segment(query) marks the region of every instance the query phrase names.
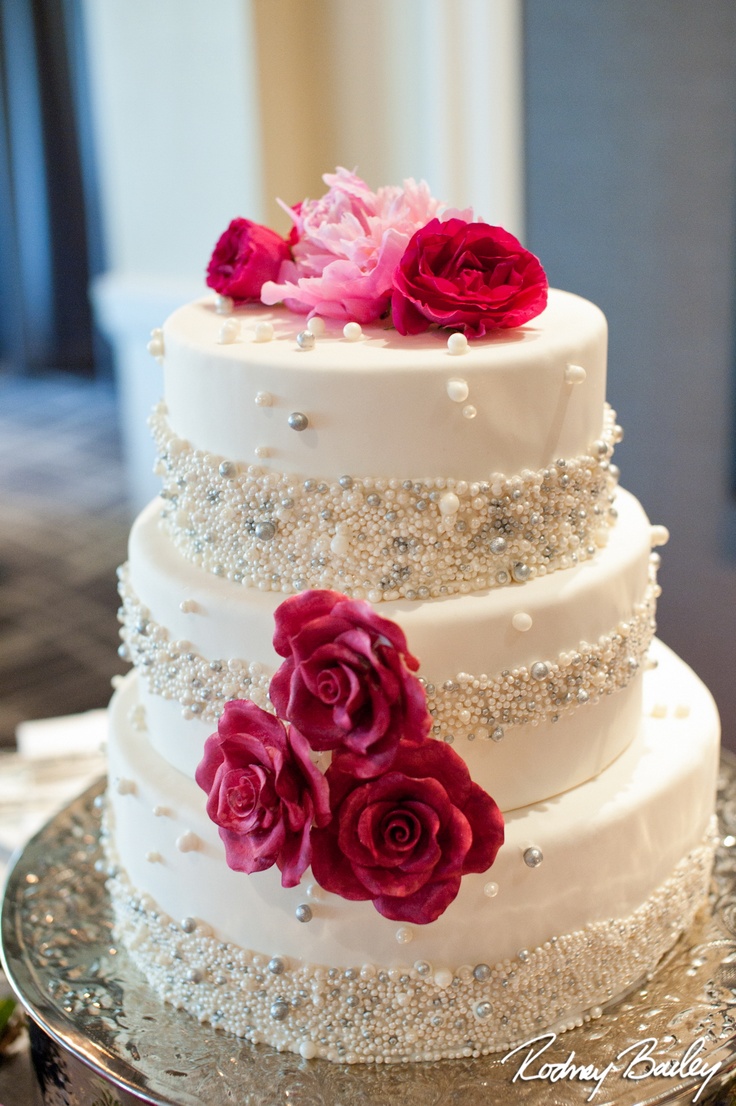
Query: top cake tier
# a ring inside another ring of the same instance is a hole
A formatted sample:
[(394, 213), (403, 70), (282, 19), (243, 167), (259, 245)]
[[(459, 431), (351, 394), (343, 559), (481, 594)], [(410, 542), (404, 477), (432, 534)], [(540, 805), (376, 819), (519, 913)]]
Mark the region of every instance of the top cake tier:
[(261, 465), (264, 470), (334, 481), (343, 476), (422, 480), (444, 477), (471, 482), (543, 469), (557, 460), (588, 456), (603, 432), (607, 335), (605, 316), (592, 304), (569, 293), (552, 290), (545, 311), (523, 327), (470, 342), (459, 355), (449, 351), (446, 331), (405, 337), (382, 325), (365, 327), (356, 341), (344, 337), (342, 324), (327, 320), (325, 330), (307, 350), (296, 341), (305, 319), (279, 308), (240, 307), (229, 317), (217, 313), (214, 295), (177, 310), (164, 325), (165, 398), (171, 432), (194, 448), (240, 464)]

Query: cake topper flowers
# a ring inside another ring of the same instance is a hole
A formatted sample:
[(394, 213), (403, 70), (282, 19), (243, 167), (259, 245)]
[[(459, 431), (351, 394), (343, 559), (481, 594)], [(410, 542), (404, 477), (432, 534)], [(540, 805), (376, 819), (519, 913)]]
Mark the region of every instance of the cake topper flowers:
[(286, 209), (294, 224), (286, 240), (267, 228), (243, 219), (234, 220), (218, 242), (208, 268), (207, 285), (238, 302), (284, 303), (291, 312), (366, 324), (390, 317), (401, 334), (417, 333), (433, 325), (451, 328), (474, 338), (495, 330), (521, 326), (540, 313), (547, 303), (547, 280), (539, 261), (506, 231), (474, 220), (472, 211), (450, 211), (432, 197), (426, 183), (408, 179), (400, 186), (383, 187), (374, 192), (354, 173), (339, 167), (335, 173), (323, 176), (329, 190), (319, 200), (306, 199)]
[[(295, 886), (310, 863), (314, 877), (323, 888), (349, 900), (370, 900), (386, 918), (423, 924), (436, 920), (456, 897), (463, 875), (489, 869), (504, 839), (503, 817), (492, 797), (472, 781), (464, 761), (449, 746), (429, 737), (431, 721), (422, 686), (414, 674), (417, 664), (398, 625), (377, 616), (369, 605), (330, 591), (315, 589), (287, 599), (276, 611), (275, 649), (286, 659), (272, 679), (270, 693), (277, 717), (245, 700), (229, 701), (194, 776), (207, 795), (207, 813), (218, 827), (230, 868), (254, 874), (275, 865), (281, 870), (283, 887)], [(323, 775), (310, 758), (309, 751), (331, 751), (331, 761)]]

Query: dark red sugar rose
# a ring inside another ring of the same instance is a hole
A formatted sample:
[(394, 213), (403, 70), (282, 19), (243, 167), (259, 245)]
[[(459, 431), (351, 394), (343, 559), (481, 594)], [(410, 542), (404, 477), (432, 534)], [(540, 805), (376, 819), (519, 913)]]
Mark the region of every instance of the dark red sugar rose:
[(480, 337), (493, 330), (519, 327), (540, 313), (546, 307), (548, 283), (539, 260), (521, 245), (515, 237), (502, 228), (451, 217), (443, 222), (435, 218), (412, 237), (393, 276), (392, 315), (395, 327), (402, 334), (415, 334), (427, 329), (431, 323), (462, 330), (469, 337)]
[(307, 742), (293, 728), (289, 731), (281, 721), (249, 701), (237, 700), (227, 703), (218, 724), (218, 732), (207, 739), (202, 760), (195, 773), (196, 782), (208, 795), (206, 810), (210, 819), (218, 825), (228, 864), (233, 870), (251, 873), (262, 871), (276, 864), (282, 873), (282, 886), (297, 886), (311, 859), (310, 832), (313, 824), (322, 825), (329, 819), (328, 789), (324, 776), (311, 764)]
[(312, 870), (316, 880), (324, 889), (350, 900), (371, 900), (381, 915), (396, 921), (425, 924), (436, 920), (456, 897), (463, 874), (485, 871), (491, 866), (504, 839), (503, 818), (494, 800), (472, 781), (463, 760), (447, 745), (430, 739), (420, 747), (401, 744), (389, 770), (377, 779), (359, 780), (343, 769), (343, 757), (335, 757), (325, 776), (329, 782), (332, 819), (326, 827), (312, 830)]
[(285, 660), (272, 678), (269, 695), (278, 715), (294, 724), (314, 750), (332, 750), (342, 758), (343, 769), (363, 778), (376, 775), (390, 766), (400, 740), (413, 744), (425, 741), (431, 724), (423, 688), (415, 675), (419, 662), (409, 653), (406, 639), (399, 626), (378, 616), (367, 602), (352, 600), (339, 593), (326, 590), (311, 590), (287, 599), (276, 609), (274, 647)]
[(235, 218), (229, 225), (216, 244), (207, 269), (207, 285), (221, 295), (226, 295), (239, 302), (260, 301), (261, 288), (265, 282), (276, 279), (282, 262), (290, 257), (290, 246), (284, 239), (269, 228), (242, 218)]

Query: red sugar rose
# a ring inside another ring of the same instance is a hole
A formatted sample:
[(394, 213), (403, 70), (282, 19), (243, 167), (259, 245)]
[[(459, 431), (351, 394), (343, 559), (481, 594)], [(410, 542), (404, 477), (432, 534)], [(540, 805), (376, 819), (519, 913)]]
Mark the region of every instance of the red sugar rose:
[(322, 825), (329, 819), (328, 789), (324, 776), (311, 764), (307, 742), (292, 728), (290, 732), (280, 720), (245, 699), (227, 702), (218, 724), (218, 732), (207, 739), (202, 760), (195, 773), (196, 782), (208, 795), (206, 813), (218, 825), (229, 868), (249, 873), (262, 871), (275, 864), (281, 870), (283, 887), (296, 886), (310, 862), (311, 851), (309, 835), (313, 824)]
[(401, 744), (389, 770), (377, 779), (361, 780), (343, 770), (343, 757), (336, 758), (326, 772), (333, 815), (329, 825), (312, 831), (312, 870), (317, 882), (325, 889), (350, 900), (371, 900), (379, 913), (392, 920), (424, 924), (436, 920), (456, 897), (463, 874), (486, 871), (492, 864), (504, 838), (503, 818), (494, 800), (472, 781), (463, 760), (447, 745), (430, 740), (420, 747)]
[(334, 750), (343, 762), (343, 769), (363, 778), (377, 775), (391, 764), (400, 740), (414, 744), (425, 741), (431, 724), (424, 691), (414, 672), (419, 662), (409, 653), (406, 639), (399, 626), (378, 616), (368, 603), (350, 599), (334, 591), (312, 590), (286, 599), (275, 611), (274, 649), (286, 659), (272, 678), (269, 693), (277, 714), (293, 723), (314, 750)]
[(207, 269), (207, 285), (220, 294), (229, 296), (238, 301), (260, 301), (261, 288), (265, 281), (275, 280), (282, 262), (290, 257), (289, 244), (275, 232), (264, 226), (242, 218), (235, 218), (217, 242)]
[(501, 228), (451, 217), (443, 222), (435, 218), (413, 235), (394, 273), (393, 281), (392, 314), (394, 325), (401, 334), (415, 334), (427, 329), (431, 323), (462, 330), (469, 337), (480, 337), (493, 330), (519, 327), (540, 313), (546, 305), (548, 286), (546, 276), (538, 259), (523, 247), (514, 236)]

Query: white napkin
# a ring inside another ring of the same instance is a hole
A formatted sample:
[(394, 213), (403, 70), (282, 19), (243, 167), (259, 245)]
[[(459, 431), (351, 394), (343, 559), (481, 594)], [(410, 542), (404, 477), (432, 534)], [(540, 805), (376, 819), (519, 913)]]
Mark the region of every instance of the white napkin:
[(12, 853), (23, 846), (55, 813), (105, 772), (106, 712), (102, 709), (81, 714), (21, 723), (17, 729), (18, 752), (0, 754), (0, 872)]

